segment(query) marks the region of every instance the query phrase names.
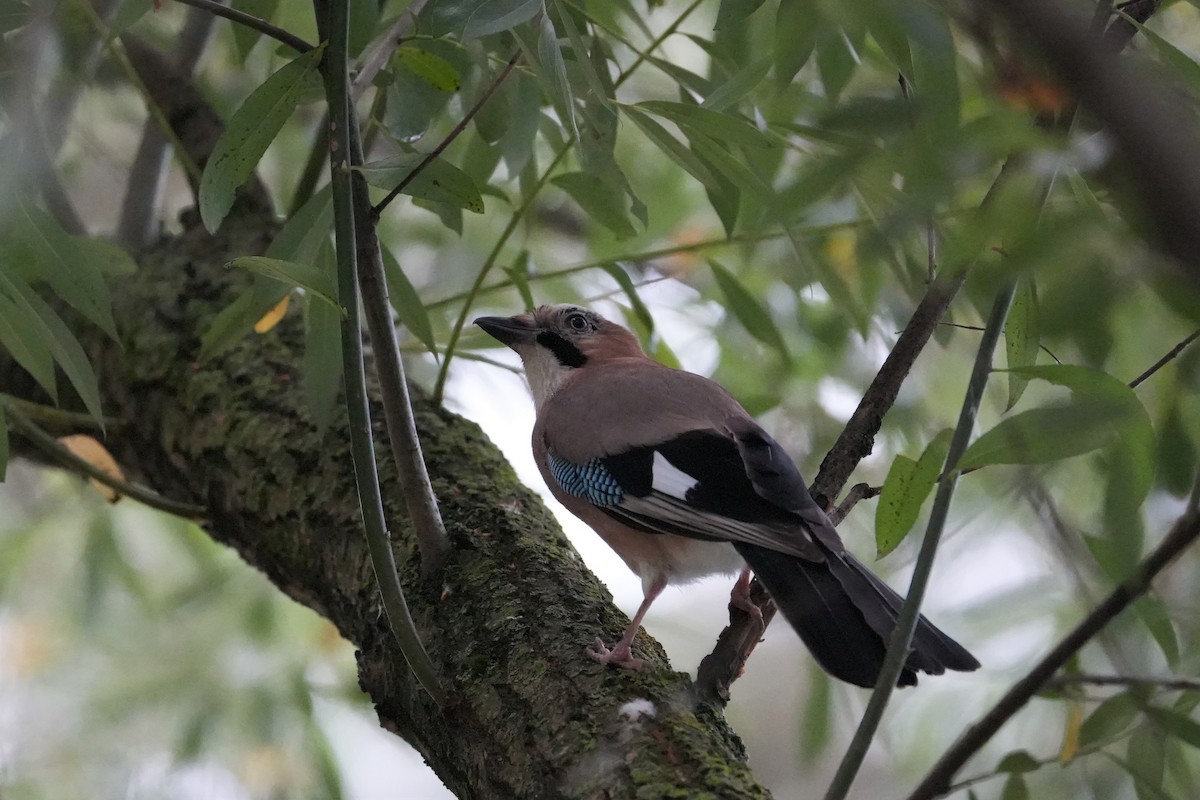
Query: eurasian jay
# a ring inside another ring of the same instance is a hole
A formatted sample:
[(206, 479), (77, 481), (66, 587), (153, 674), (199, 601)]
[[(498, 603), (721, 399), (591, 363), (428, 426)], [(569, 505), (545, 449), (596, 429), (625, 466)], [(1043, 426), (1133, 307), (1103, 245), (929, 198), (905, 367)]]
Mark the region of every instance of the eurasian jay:
[[(902, 599), (847, 551), (829, 519), (812, 498), (803, 477), (787, 454), (721, 386), (703, 377), (663, 365), (646, 356), (633, 333), (589, 310), (571, 305), (549, 305), (511, 317), (480, 317), (474, 323), (519, 354), (537, 407), (532, 446), (539, 470), (554, 496), (595, 531), (642, 580), (644, 599), (620, 641), (611, 649), (598, 637), (588, 651), (599, 662), (637, 669), (643, 664), (630, 649), (649, 606), (668, 584), (686, 583), (710, 574), (743, 572), (730, 601), (755, 613), (746, 592), (751, 568), (819, 663), (829, 674), (865, 688), (875, 684)], [(974, 670), (980, 663), (958, 643), (921, 617), (898, 685), (915, 685), (917, 671)]]

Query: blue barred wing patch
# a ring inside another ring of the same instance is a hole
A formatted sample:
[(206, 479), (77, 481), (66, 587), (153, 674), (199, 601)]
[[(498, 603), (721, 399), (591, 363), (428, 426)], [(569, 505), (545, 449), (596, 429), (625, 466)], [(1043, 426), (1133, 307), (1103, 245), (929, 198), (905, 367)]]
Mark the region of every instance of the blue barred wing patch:
[(603, 507), (618, 505), (624, 497), (624, 492), (616, 479), (599, 458), (592, 459), (583, 465), (578, 465), (551, 453), (548, 458), (548, 464), (551, 474), (560, 487), (570, 495), (588, 500), (594, 505)]

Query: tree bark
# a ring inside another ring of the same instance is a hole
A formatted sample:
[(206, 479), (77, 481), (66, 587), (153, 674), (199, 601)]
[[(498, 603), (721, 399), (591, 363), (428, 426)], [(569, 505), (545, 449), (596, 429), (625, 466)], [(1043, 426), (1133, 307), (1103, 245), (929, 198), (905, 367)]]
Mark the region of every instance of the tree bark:
[[(455, 546), (437, 586), (420, 583), (418, 558), (390, 459), (380, 459), (397, 561), (411, 608), (450, 699), (440, 710), (412, 679), (382, 613), (364, 541), (343, 419), (321, 435), (305, 413), (298, 388), (302, 335), (296, 313), (266, 336), (249, 336), (225, 354), (199, 363), (199, 338), (217, 312), (249, 284), (245, 273), (221, 268), (232, 256), (262, 251), (273, 224), (254, 204), (243, 204), (215, 238), (196, 225), (144, 255), (138, 272), (113, 291), (122, 346), (78, 324), (77, 331), (100, 373), (105, 412), (123, 421), (106, 442), (126, 470), (167, 496), (203, 504), (208, 510), (206, 532), (233, 548), (289, 596), (326, 616), (357, 649), (360, 684), (373, 701), (382, 725), (415, 746), (450, 789), (462, 798), (551, 798), (766, 797), (749, 773), (742, 745), (716, 709), (696, 700), (688, 676), (672, 671), (660, 647), (644, 636), (637, 646), (650, 662), (641, 674), (606, 668), (587, 658), (583, 648), (599, 632), (613, 637), (627, 624), (604, 588), (587, 569), (535, 494), (526, 488), (476, 425), (431, 404), (419, 390), (414, 392), (415, 409), (430, 471)], [(0, 386), (36, 399), (20, 369), (0, 353)]]

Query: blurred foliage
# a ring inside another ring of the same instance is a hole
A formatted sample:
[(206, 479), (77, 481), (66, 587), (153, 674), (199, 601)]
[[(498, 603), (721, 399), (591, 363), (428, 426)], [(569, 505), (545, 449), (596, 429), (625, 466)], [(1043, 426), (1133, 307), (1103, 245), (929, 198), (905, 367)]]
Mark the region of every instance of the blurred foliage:
[[(893, 473), (928, 493), (932, 466), (917, 460), (956, 417), (982, 319), (999, 284), (1016, 279), (1021, 286), (1006, 342), (1008, 374), (991, 381), (979, 421), (994, 447), (984, 469), (965, 478), (943, 558), (958, 604), (936, 617), (973, 647), (988, 669), (906, 699), (883, 734), (892, 753), (863, 787), (913, 775), (1145, 552), (1179, 511), (1195, 480), (1200, 430), (1200, 348), (1190, 346), (1133, 390), (1121, 390), (1198, 327), (1200, 301), (1145, 240), (1106, 136), (1040, 68), (957, 5), (864, 0), (427, 2), (392, 52), (388, 36), (407, 2), (354, 2), (350, 38), (360, 67), (378, 65), (358, 104), (376, 202), (453, 131), (515, 53), (521, 57), (512, 75), (379, 220), (393, 296), (415, 379), (436, 386), (510, 357), (463, 322), (544, 302), (586, 302), (634, 327), (655, 357), (713, 375), (765, 421), (811, 475), (936, 272), (968, 271), (965, 288), (903, 389), (857, 479), (880, 485)], [(0, 731), (0, 791), (6, 796), (136, 795), (145, 774), (184, 774), (192, 763), (233, 776), (237, 796), (336, 796), (339, 783), (312, 696), (353, 694), (352, 669), (335, 635), (189, 526), (78, 500), (82, 489), (55, 481), (0, 530), (0, 666), (5, 672), (2, 714), (30, 727)], [(53, 395), (69, 386), (100, 417), (91, 366), (40, 292), (54, 295), (109, 331), (107, 278), (133, 269), (127, 254), (35, 205), (54, 196), (53, 174), (93, 235), (110, 234), (122, 209), (114, 201), (148, 117), (143, 93), (116, 52), (95, 43), (120, 28), (169, 50), (182, 29), (183, 7), (128, 0), (97, 16), (84, 5), (0, 0), (0, 172), (14, 188), (0, 202), (0, 345)], [(1196, 690), (1076, 686), (1039, 699), (979, 758), (975, 796), (1198, 797)], [(321, 106), (294, 81), (280, 107), (270, 87), (308, 62), (280, 44), (221, 20), (196, 79), (225, 119), (273, 108), (279, 135), (227, 139), (204, 179), (221, 190), (204, 221), (214, 226), (253, 164), (288, 221), (267, 255), (317, 273), (331, 265), (329, 196), (300, 167), (323, 156)], [(1079, 655), (1080, 672), (1195, 677), (1200, 670), (1194, 555)], [(332, 409), (331, 314), (292, 273), (264, 277), (204, 334), (206, 356), (251, 331), (291, 291), (311, 328), (304, 386), (315, 414)], [(1186, 110), (1200, 98), (1200, 36), (1194, 3), (1168, 2), (1133, 46), (1162, 67)], [(857, 708), (857, 696), (816, 676), (794, 733), (800, 764), (825, 763)], [(919, 519), (922, 497), (891, 485), (883, 569), (914, 556), (904, 533)], [(306, 3), (234, 2), (316, 45), (315, 26)], [(17, 160), (47, 123), (34, 97), (69, 111), (45, 143), (51, 164)], [(168, 232), (192, 202), (176, 165), (159, 211)], [(869, 551), (864, 510), (844, 526), (853, 548)], [(1088, 386), (1045, 376), (1054, 363), (1094, 376)], [(767, 770), (789, 796), (800, 773)]]

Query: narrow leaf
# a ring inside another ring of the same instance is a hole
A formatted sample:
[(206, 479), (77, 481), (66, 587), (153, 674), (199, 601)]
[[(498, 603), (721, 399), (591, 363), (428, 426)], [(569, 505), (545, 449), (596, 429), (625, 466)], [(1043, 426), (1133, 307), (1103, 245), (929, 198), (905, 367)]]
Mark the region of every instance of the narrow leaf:
[[(262, 35), (258, 30), (239, 24), (233, 24), (232, 31), (239, 61), (244, 63), (249, 54)], [(279, 0), (232, 0), (231, 7), (264, 20), (271, 21), (277, 8)]]
[(739, 22), (750, 16), (763, 4), (764, 0), (722, 0), (719, 7), (714, 28), (718, 30)]
[[(431, 162), (403, 189), (402, 194), (431, 201), (448, 203), (475, 213), (483, 213), (484, 205), (480, 191), (470, 176), (439, 156)], [(370, 185), (390, 190), (406, 179), (427, 156), (419, 152), (397, 156), (356, 167)]]
[[(1040, 344), (1040, 338), (1035, 284), (1032, 278), (1026, 276), (1019, 280), (1004, 330), (1007, 365), (1011, 369), (1035, 365)], [(1022, 373), (1013, 371), (1008, 374), (1008, 394), (1007, 411), (1017, 404), (1028, 383), (1029, 377)]]
[(407, 277), (399, 263), (389, 249), (383, 248), (381, 252), (391, 304), (396, 311), (400, 322), (433, 354), (437, 356), (437, 347), (430, 319), (417, 291)]
[(0, 483), (3, 483), (6, 477), (6, 470), (9, 459), (9, 448), (7, 418), (2, 402), (0, 402)]
[(1160, 726), (1171, 736), (1195, 748), (1200, 749), (1200, 723), (1183, 714), (1173, 710), (1155, 707), (1150, 707), (1145, 710), (1148, 717), (1156, 724)]
[[(18, 234), (26, 239), (36, 260), (35, 272), (47, 282), (57, 295), (102, 329), (115, 340), (117, 336), (108, 287), (83, 237), (73, 237), (66, 233), (50, 215), (35, 206), (20, 202), (16, 207)], [(105, 247), (105, 253), (111, 256), (111, 251)]]
[[(125, 477), (122, 469), (107, 448), (93, 437), (85, 434), (76, 434), (58, 438), (58, 442), (72, 454), (114, 479), (124, 481)], [(114, 488), (92, 477), (89, 482), (95, 491), (110, 503), (114, 503), (122, 497)]]
[(202, 175), (199, 192), (199, 205), (202, 219), (208, 232), (215, 231), (232, 206), (238, 189), (249, 179), (264, 153), (302, 98), (317, 89), (321, 82), (316, 70), (324, 50), (323, 45), (298, 57), (273, 74), (247, 98), (229, 120), (215, 147)]
[(701, 159), (694, 154), (665, 129), (661, 124), (635, 106), (622, 106), (624, 113), (661, 151), (687, 172), (711, 190), (719, 190), (719, 184)]
[(609, 262), (600, 266), (616, 281), (628, 298), (636, 318), (643, 328), (647, 339), (651, 338), (655, 330), (655, 325), (652, 315), (640, 297), (634, 284), (628, 273), (617, 264)]
[(766, 56), (750, 63), (731, 76), (729, 80), (718, 87), (706, 97), (701, 107), (717, 111), (722, 111), (735, 105), (764, 79), (772, 67), (772, 57)]
[(698, 133), (732, 144), (759, 149), (768, 149), (776, 146), (774, 141), (747, 121), (737, 116), (691, 104), (666, 101), (644, 101), (635, 106), (640, 109), (673, 122), (688, 134)]
[(452, 93), (458, 91), (461, 85), (461, 78), (456, 68), (446, 60), (422, 48), (407, 46), (398, 48), (393, 56), (394, 61), (405, 66), (415, 75), (440, 91)]
[(1126, 691), (1107, 699), (1094, 709), (1080, 727), (1079, 742), (1081, 748), (1106, 740), (1119, 734), (1132, 725), (1138, 713), (1138, 703), (1132, 695)]
[(32, 333), (44, 339), (55, 362), (62, 370), (79, 396), (88, 412), (103, 429), (103, 418), (97, 379), (86, 354), (72, 333), (58, 315), (38, 294), (27, 287), (8, 279), (0, 272), (0, 294), (7, 294), (17, 307), (23, 311), (24, 322)]
[(337, 298), (337, 287), (333, 275), (313, 265), (259, 256), (242, 256), (230, 261), (226, 266), (244, 269), (280, 281), (293, 287), (302, 288), (319, 297), (344, 316), (345, 312)]
[(622, 187), (596, 174), (584, 172), (563, 173), (552, 178), (552, 183), (567, 192), (586, 213), (621, 239), (636, 235), (637, 231), (629, 217), (627, 194)]
[(709, 263), (719, 286), (726, 299), (727, 308), (751, 336), (780, 353), (786, 359), (791, 357), (781, 334), (767, 310), (737, 279), (731, 272), (716, 261), (710, 259)]
[(273, 307), (256, 322), (253, 327), (254, 332), (261, 335), (267, 333), (276, 327), (281, 320), (285, 317), (290, 305), (292, 294), (290, 291)]
[(0, 346), (4, 347), (18, 364), (29, 373), (56, 404), (58, 397), (53, 357), (46, 341), (42, 338), (36, 321), (28, 310), (18, 304), (0, 288)]
[(919, 459), (915, 461), (902, 455), (896, 457), (884, 483), (876, 508), (876, 541), (878, 557), (882, 557), (893, 551), (903, 540), (916, 522), (922, 505), (933, 489), (944, 465), (953, 431), (945, 428), (927, 446)]
[(477, 38), (505, 31), (531, 19), (542, 9), (542, 0), (482, 0), (468, 17), (462, 31), (462, 39)]
[(816, 34), (821, 22), (818, 4), (815, 0), (781, 0), (776, 16), (774, 32), (774, 56), (775, 78), (779, 84), (788, 84), (811, 57), (816, 41)]

